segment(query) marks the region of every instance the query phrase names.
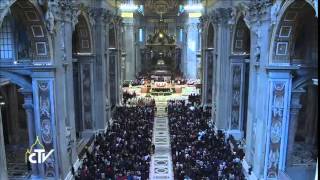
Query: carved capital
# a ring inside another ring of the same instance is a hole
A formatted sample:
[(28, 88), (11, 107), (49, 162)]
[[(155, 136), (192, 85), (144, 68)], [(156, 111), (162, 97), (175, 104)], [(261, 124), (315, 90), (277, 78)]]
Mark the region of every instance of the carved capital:
[(215, 24), (227, 24), (227, 23), (231, 18), (232, 13), (232, 9), (230, 8), (218, 8), (216, 9), (215, 9), (211, 12), (209, 14), (209, 21)]
[(110, 23), (112, 19), (112, 15), (110, 11), (103, 8), (93, 8), (89, 10), (89, 17), (90, 23), (93, 27), (95, 25), (97, 21), (99, 21), (103, 23), (108, 24)]
[(245, 22), (250, 29), (255, 25), (259, 25), (262, 21), (266, 21), (270, 20), (270, 12), (272, 5), (272, 4), (271, 0), (262, 0), (260, 1), (256, 1), (249, 4), (248, 4), (246, 13), (244, 19)]

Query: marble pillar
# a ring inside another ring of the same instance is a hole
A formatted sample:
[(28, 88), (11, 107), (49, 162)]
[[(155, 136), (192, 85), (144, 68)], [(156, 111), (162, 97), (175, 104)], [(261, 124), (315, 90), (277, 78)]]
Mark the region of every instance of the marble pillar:
[(94, 117), (94, 121), (93, 130), (103, 130), (105, 129), (110, 118), (110, 111), (109, 106), (110, 92), (109, 87), (110, 89), (109, 74), (109, 59), (108, 54), (109, 40), (109, 36), (108, 32), (109, 28), (109, 24), (112, 16), (109, 11), (103, 8), (94, 8), (92, 10), (93, 18), (95, 18), (95, 23), (93, 27), (94, 31), (93, 30), (93, 35), (95, 46), (95, 51), (94, 49), (95, 55), (93, 65), (93, 84), (94, 89), (93, 96), (94, 110), (93, 108)]
[(46, 152), (54, 150), (54, 153), (50, 156), (48, 158), (44, 163), (38, 164), (39, 170), (39, 174), (41, 178), (54, 178), (58, 179), (60, 176), (59, 168), (61, 168), (58, 159), (62, 155), (58, 156), (59, 150), (58, 151), (57, 135), (55, 117), (56, 113), (55, 112), (54, 92), (53, 91), (54, 85), (54, 81), (52, 77), (43, 77), (48, 75), (40, 73), (39, 74), (35, 74), (32, 80), (33, 92), (34, 110), (35, 120), (36, 134), (39, 138)]
[(6, 156), (4, 140), (3, 127), (2, 117), (1, 106), (2, 106), (0, 103), (0, 179), (6, 180), (7, 178), (8, 180), (7, 167)]
[(217, 34), (217, 52), (218, 56), (215, 64), (216, 68), (215, 77), (215, 86), (217, 87), (217, 91), (214, 99), (216, 99), (216, 128), (222, 130), (227, 130), (229, 124), (228, 120), (230, 116), (230, 109), (229, 104), (231, 98), (230, 96), (231, 82), (229, 81), (230, 77), (230, 58), (229, 60), (231, 45), (231, 39), (230, 26), (226, 23), (230, 17), (230, 9), (220, 8), (214, 11), (213, 17), (217, 16), (222, 18), (217, 19), (216, 21), (218, 29)]
[(292, 78), (289, 72), (273, 70), (274, 69), (269, 69), (269, 95), (267, 122), (266, 134), (267, 140), (266, 138), (265, 156), (264, 173), (263, 177), (266, 179), (270, 179), (277, 178), (279, 174), (279, 171), (284, 171), (287, 154), (288, 133), (289, 123), (289, 106), (291, 98), (291, 86)]
[(136, 63), (135, 48), (134, 29), (134, 20), (131, 18), (125, 18), (124, 21), (124, 43), (125, 41), (124, 47), (125, 45), (124, 49), (126, 50), (125, 67), (125, 75), (124, 79), (127, 80), (133, 80), (135, 79), (136, 71)]
[(13, 145), (19, 144), (19, 136), (17, 132), (19, 132), (19, 129), (16, 128), (19, 127), (19, 121), (18, 102), (17, 86), (13, 85), (11, 85), (9, 86), (8, 97), (9, 101), (8, 102), (9, 110), (9, 114), (10, 120), (8, 123), (9, 143)]
[[(58, 31), (54, 35), (53, 42), (53, 46), (58, 48), (54, 48), (53, 55), (55, 68), (53, 76), (52, 70), (47, 73), (40, 73), (38, 72), (33, 75), (34, 79), (49, 78), (54, 82), (53, 90), (55, 95), (53, 106), (57, 111), (52, 112), (55, 119), (54, 125), (56, 126), (54, 133), (55, 149), (56, 156), (54, 160), (55, 172), (54, 176), (63, 178), (67, 175), (71, 167), (70, 164), (70, 159), (75, 162), (77, 158), (76, 147), (76, 143), (72, 144), (72, 157), (68, 152), (70, 142), (75, 141), (76, 137), (75, 117), (73, 81), (73, 69), (72, 62), (73, 64), (72, 51), (72, 40), (72, 34), (74, 30), (75, 20), (79, 17), (74, 15), (68, 7), (66, 10), (57, 11), (57, 21), (55, 27)], [(39, 108), (36, 103), (37, 94), (33, 93), (34, 99), (35, 119), (38, 120), (37, 115)], [(43, 176), (43, 171), (40, 167), (39, 174)], [(36, 120), (36, 131), (40, 128)], [(36, 133), (40, 138), (39, 132)], [(59, 6), (57, 3), (57, 9)]]
[[(28, 143), (30, 148), (35, 141), (36, 134), (35, 129), (34, 108), (33, 103), (33, 99), (32, 92), (22, 92), (20, 91), (24, 97), (24, 101), (23, 108), (25, 109), (27, 121), (28, 131), (29, 143)], [(37, 165), (33, 164), (31, 164), (32, 172), (32, 176), (37, 176), (38, 174), (38, 169)]]
[(199, 32), (198, 28), (199, 20), (198, 18), (189, 18), (187, 24), (188, 22), (187, 29), (187, 50), (186, 55), (187, 53), (187, 58), (185, 59), (186, 69), (186, 78), (191, 79), (196, 79), (197, 77), (197, 69), (198, 65), (197, 60), (197, 52), (199, 45), (199, 40), (198, 35), (199, 37)]

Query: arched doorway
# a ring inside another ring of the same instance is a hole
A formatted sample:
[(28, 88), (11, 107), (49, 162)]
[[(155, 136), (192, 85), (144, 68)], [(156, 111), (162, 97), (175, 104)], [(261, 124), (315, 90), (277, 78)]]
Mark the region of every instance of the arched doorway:
[(118, 90), (116, 82), (117, 82), (116, 78), (117, 70), (118, 52), (116, 40), (116, 32), (115, 25), (116, 24), (113, 23), (109, 24), (108, 38), (109, 40), (109, 66), (108, 73), (109, 71), (108, 77), (110, 84), (109, 83), (110, 93), (110, 100), (109, 98), (111, 110), (116, 106), (117, 97), (119, 93)]
[(73, 68), (73, 79), (75, 118), (76, 135), (78, 148), (78, 153), (82, 150), (85, 144), (83, 140), (87, 138), (87, 132), (91, 131), (93, 127), (93, 66), (92, 47), (90, 31), (85, 15), (79, 12), (78, 18), (78, 22), (75, 26), (72, 36), (72, 46)]
[[(19, 0), (8, 3), (6, 8), (3, 8), (0, 30), (0, 82), (1, 110), (4, 142), (4, 146), (0, 145), (0, 148), (4, 148), (6, 158), (1, 160), (7, 165), (8, 172), (3, 172), (10, 178), (27, 178), (31, 175), (39, 175), (38, 168), (34, 165), (31, 166), (25, 162), (25, 154), (27, 150), (34, 142), (36, 134), (34, 113), (33, 95), (31, 83), (33, 78), (29, 77), (32, 73), (30, 69), (26, 69), (25, 66), (31, 66), (35, 64), (50, 64), (51, 60), (49, 36), (41, 16), (42, 14), (32, 2), (24, 0)], [(4, 173), (0, 172), (2, 179)], [(51, 168), (47, 166), (47, 171)]]
[(284, 3), (283, 7), (280, 11), (281, 15), (274, 34), (274, 40), (272, 44), (270, 63), (275, 64), (280, 64), (289, 65), (294, 68), (291, 72), (292, 76), (291, 99), (289, 109), (288, 131), (286, 131), (286, 137), (288, 137), (288, 141), (285, 145), (286, 149), (286, 156), (283, 161), (284, 171), (292, 180), (305, 179), (314, 179), (318, 151), (317, 146), (318, 140), (317, 136), (318, 132), (318, 76), (318, 20), (316, 16), (314, 8), (307, 1), (288, 1)]
[(28, 148), (30, 143), (32, 144), (34, 142), (29, 142), (28, 123), (24, 106), (24, 97), (19, 91), (20, 87), (17, 85), (12, 83), (8, 83), (0, 86), (1, 106), (1, 111), (3, 131), (4, 141), (6, 156), (6, 160), (8, 171), (8, 178), (23, 177), (28, 177), (31, 172), (31, 167), (26, 164), (25, 159), (25, 153)]
[(206, 32), (207, 32), (204, 36), (204, 41), (202, 42), (205, 42), (204, 47), (204, 58), (205, 58), (203, 62), (203, 73), (204, 75), (202, 91), (202, 103), (207, 106), (211, 106), (213, 102), (213, 98), (215, 93), (212, 88), (213, 86), (214, 72), (215, 50), (214, 43), (215, 45), (214, 38), (215, 36), (214, 31), (214, 27), (212, 23), (209, 23), (207, 27), (208, 27)]
[[(319, 94), (318, 83), (318, 39), (318, 20), (312, 6), (306, 2), (302, 1), (296, 1), (289, 6), (288, 6), (284, 14), (278, 29), (280, 39), (290, 38), (287, 45), (288, 47), (287, 51), (288, 63), (294, 66), (299, 66), (299, 69), (293, 71), (291, 102), (290, 107), (288, 135), (288, 140), (286, 164), (285, 170), (292, 180), (302, 179), (313, 179), (314, 177), (318, 155), (318, 150), (317, 146), (318, 142), (318, 98)], [(281, 42), (277, 42), (276, 47), (276, 53), (281, 53)]]
[(238, 18), (238, 20), (235, 26), (232, 46), (231, 67), (231, 100), (231, 119), (229, 128), (231, 132), (235, 137), (237, 139), (246, 138), (247, 122), (248, 101), (249, 83), (250, 61), (250, 54), (251, 44), (250, 31), (246, 24), (244, 20), (244, 16), (241, 14)]

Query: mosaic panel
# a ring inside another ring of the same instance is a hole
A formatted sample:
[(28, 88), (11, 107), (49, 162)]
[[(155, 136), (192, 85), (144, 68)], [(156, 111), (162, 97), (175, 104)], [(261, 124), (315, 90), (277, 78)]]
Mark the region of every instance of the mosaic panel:
[(288, 11), (285, 16), (284, 21), (295, 21), (297, 17), (297, 12), (292, 11)]
[(242, 65), (240, 64), (232, 64), (231, 71), (232, 69), (232, 94), (231, 113), (231, 129), (239, 129), (240, 127), (240, 108), (241, 104), (240, 103), (242, 98), (241, 97), (241, 88), (242, 70)]
[(276, 49), (276, 55), (281, 55), (279, 56), (283, 55), (287, 55), (288, 51), (288, 42), (277, 42)]
[(44, 56), (47, 55), (47, 47), (46, 49), (47, 45), (46, 47), (46, 42), (36, 42), (36, 51), (37, 55), (41, 56), (44, 55)]
[(280, 30), (279, 37), (286, 38), (290, 37), (292, 27), (290, 26), (281, 26)]
[[(40, 132), (41, 141), (47, 153), (48, 152), (52, 149), (54, 149), (54, 138), (53, 134), (54, 130), (54, 120), (52, 114), (51, 100), (52, 92), (51, 81), (45, 80), (38, 80), (37, 82), (38, 94), (39, 114)], [(56, 156), (52, 155), (45, 161), (44, 166), (44, 173), (45, 177), (55, 177), (55, 157)]]
[(40, 20), (36, 12), (32, 11), (25, 11), (25, 16), (26, 16), (28, 21), (40, 21)]
[(281, 157), (284, 157), (282, 146), (284, 140), (282, 136), (284, 132), (285, 128), (284, 128), (286, 120), (286, 110), (285, 105), (286, 107), (286, 102), (285, 98), (287, 97), (286, 92), (287, 87), (288, 83), (285, 81), (276, 80), (271, 83), (271, 96), (272, 96), (270, 104), (271, 110), (268, 124), (269, 128), (267, 144), (266, 163), (266, 169), (265, 173), (267, 178), (277, 178), (279, 174), (279, 171), (281, 167)]
[(32, 32), (34, 37), (44, 37), (44, 33), (41, 25), (33, 25), (31, 26)]
[(83, 108), (83, 114), (84, 128), (87, 129), (92, 129), (92, 92), (91, 88), (92, 84), (91, 79), (91, 64), (82, 64), (82, 86)]

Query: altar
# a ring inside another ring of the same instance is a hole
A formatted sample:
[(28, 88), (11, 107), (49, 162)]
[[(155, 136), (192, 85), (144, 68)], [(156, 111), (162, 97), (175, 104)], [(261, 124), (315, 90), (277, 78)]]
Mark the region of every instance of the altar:
[(158, 96), (165, 95), (163, 96), (171, 95), (175, 93), (179, 93), (178, 94), (182, 93), (182, 88), (183, 86), (178, 85), (165, 82), (155, 82), (145, 85), (141, 86), (141, 93), (150, 93), (151, 95)]

